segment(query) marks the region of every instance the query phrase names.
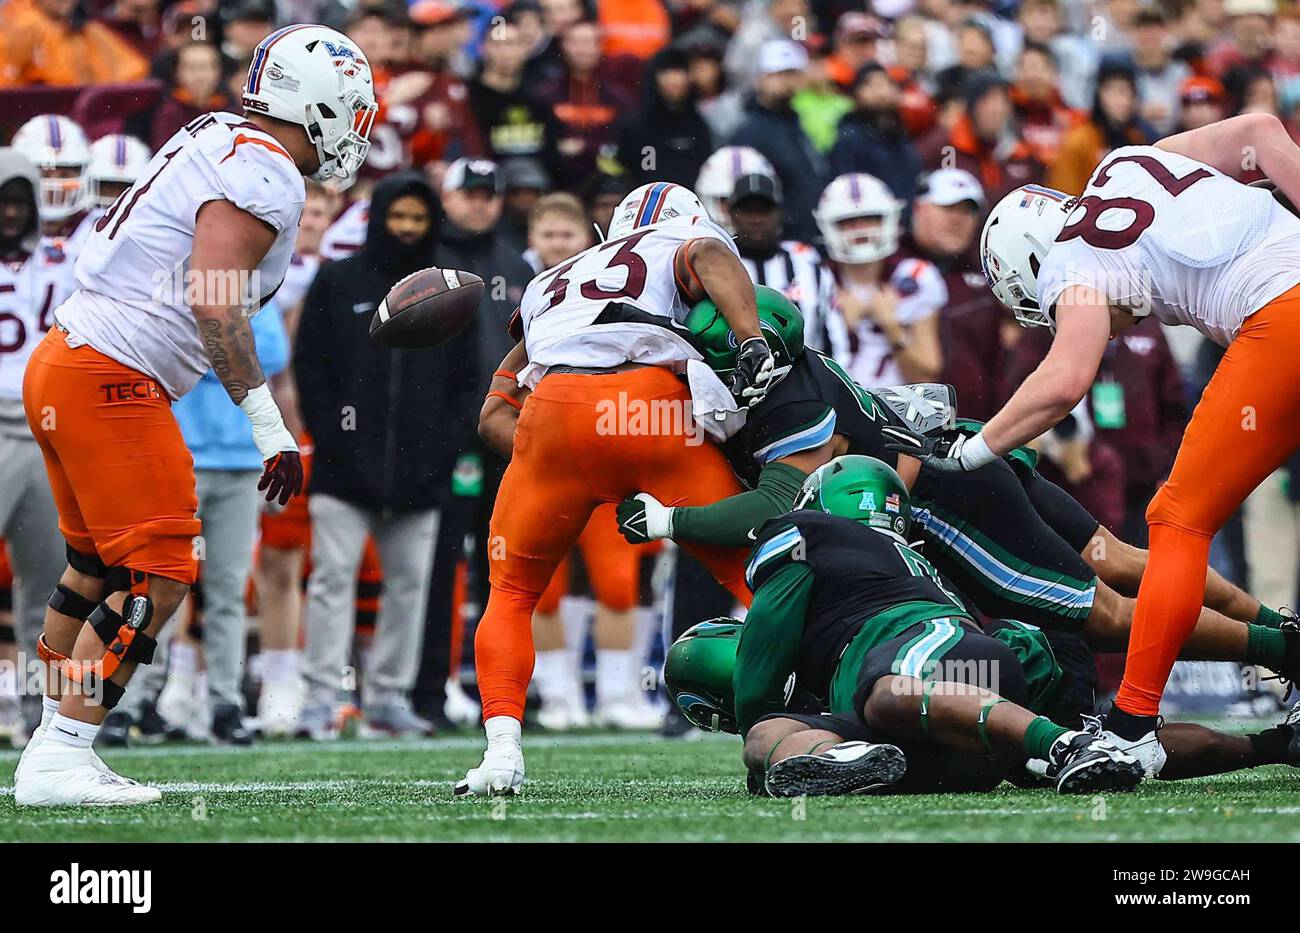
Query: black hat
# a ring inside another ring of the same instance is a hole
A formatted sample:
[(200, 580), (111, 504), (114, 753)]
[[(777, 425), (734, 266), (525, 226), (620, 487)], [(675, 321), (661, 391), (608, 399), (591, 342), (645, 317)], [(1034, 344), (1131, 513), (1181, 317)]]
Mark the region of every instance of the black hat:
[(732, 194), (728, 200), (729, 206), (733, 208), (745, 200), (755, 198), (761, 199), (775, 206), (781, 206), (783, 202), (782, 194), (779, 182), (775, 177), (759, 173), (749, 173), (737, 179)]
[(517, 156), (505, 160), (501, 165), (501, 172), (506, 190), (523, 189), (536, 189), (544, 192), (551, 190), (552, 186), (550, 178), (545, 169), (536, 159), (524, 156)]
[(502, 192), (501, 174), (495, 162), (485, 159), (460, 158), (454, 161), (447, 169), (444, 175), (442, 187), (443, 192), (458, 190), (468, 190), (476, 188), (486, 188), (498, 194)]

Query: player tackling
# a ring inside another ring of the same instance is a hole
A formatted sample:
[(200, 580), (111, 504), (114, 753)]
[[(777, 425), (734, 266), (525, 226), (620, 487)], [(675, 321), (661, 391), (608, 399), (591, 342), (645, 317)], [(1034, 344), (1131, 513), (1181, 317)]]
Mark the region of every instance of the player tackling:
[(41, 721), (14, 773), (15, 801), (22, 806), (143, 804), (160, 799), (160, 791), (118, 776), (99, 760), (91, 747), (105, 714), (120, 700), (135, 666), (152, 662), (157, 635), (195, 580), (199, 525), (193, 464), (170, 408), (211, 367), (248, 418), (266, 467), (258, 487), (282, 505), (301, 489), (303, 473), (297, 444), (284, 424), (256, 358), (249, 318), (280, 286), (291, 257), (304, 195), (303, 177), (348, 179), (362, 165), (368, 150), (367, 134), (377, 112), (369, 64), (350, 39), (324, 26), (294, 25), (271, 34), (254, 51), (243, 96), (244, 115), (208, 112), (176, 133), (96, 223), (75, 265), (76, 292), (54, 312), (56, 324), (28, 362), (23, 390), (27, 419), (42, 452), (67, 546), (68, 566), (51, 598), (39, 649), (51, 672)]
[(927, 462), (941, 470), (973, 470), (1042, 434), (1064, 417), (1090, 390), (1108, 341), (1150, 314), (1165, 324), (1187, 324), (1227, 349), (1188, 426), (1169, 478), (1147, 508), (1151, 554), (1139, 589), (1123, 682), (1106, 723), (1108, 736), (1140, 759), (1150, 775), (1166, 760), (1156, 734), (1159, 703), (1171, 668), (1200, 611), (1211, 539), (1252, 490), (1300, 445), (1300, 267), (1300, 222), (1266, 192), (1236, 180), (1257, 166), (1293, 204), (1300, 195), (1300, 152), (1275, 116), (1250, 113), (1164, 139), (1155, 145), (1117, 148), (1096, 168), (1080, 198), (1030, 184), (1007, 195), (990, 214), (981, 237), (981, 262), (994, 295), (1025, 324), (1053, 326), (1054, 341), (1046, 358), (981, 432), (944, 450), (928, 449)]

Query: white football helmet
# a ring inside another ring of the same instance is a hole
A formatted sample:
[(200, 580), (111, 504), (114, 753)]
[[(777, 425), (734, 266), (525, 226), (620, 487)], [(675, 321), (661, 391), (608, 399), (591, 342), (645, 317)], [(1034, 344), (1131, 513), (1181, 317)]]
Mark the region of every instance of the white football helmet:
[(731, 223), (728, 203), (738, 178), (747, 174), (761, 174), (776, 178), (776, 173), (770, 162), (756, 150), (747, 146), (726, 146), (715, 151), (703, 164), (696, 182), (696, 192), (707, 209), (709, 217), (729, 232), (734, 233)]
[(116, 198), (116, 193), (102, 191), (102, 185), (113, 184), (128, 186), (134, 183), (151, 158), (149, 147), (135, 137), (122, 134), (109, 134), (92, 143), (89, 171), (90, 199), (92, 206), (108, 208)]
[(321, 167), (309, 177), (314, 180), (345, 179), (354, 176), (365, 160), (370, 147), (368, 137), (378, 111), (369, 63), (355, 43), (343, 34), (323, 26), (298, 24), (281, 28), (264, 39), (254, 50), (242, 99), (245, 109), (304, 127), (316, 148)]
[[(849, 173), (835, 178), (824, 190), (814, 211), (814, 217), (831, 258), (839, 262), (854, 264), (863, 264), (883, 259), (895, 252), (898, 246), (900, 221), (904, 205), (879, 179), (864, 173)], [(842, 230), (841, 224), (861, 218), (880, 218), (877, 225)]]
[(624, 236), (639, 228), (679, 218), (706, 218), (708, 214), (700, 200), (690, 189), (668, 182), (654, 182), (639, 187), (626, 196), (614, 211), (606, 237), (612, 239)]
[(1013, 190), (998, 202), (987, 219), (981, 234), (979, 247), (982, 270), (993, 294), (1024, 326), (1053, 326), (1047, 309), (1040, 309), (1038, 302), (1038, 277), (1044, 259), (1065, 224), (1076, 199), (1058, 190), (1032, 184)]
[(38, 167), (42, 175), (40, 196), (42, 220), (63, 220), (88, 207), (88, 179), (91, 151), (87, 136), (77, 123), (62, 115), (47, 114), (34, 117), (22, 125), (13, 137), (11, 145)]

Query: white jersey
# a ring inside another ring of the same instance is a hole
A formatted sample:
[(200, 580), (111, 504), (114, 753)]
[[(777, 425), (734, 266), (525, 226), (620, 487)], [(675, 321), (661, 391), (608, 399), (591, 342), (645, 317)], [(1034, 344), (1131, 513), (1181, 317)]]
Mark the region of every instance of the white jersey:
[(367, 238), (369, 219), (369, 199), (355, 201), (334, 221), (322, 236), (319, 252), (321, 260), (334, 261), (352, 255), (364, 246)]
[(67, 258), (69, 267), (73, 266), (89, 237), (93, 234), (95, 225), (104, 213), (103, 209), (93, 208), (83, 214), (80, 220), (68, 235), (42, 235), (40, 242), (42, 248), (48, 251), (62, 252)]
[[(939, 312), (948, 301), (948, 291), (941, 273), (933, 264), (917, 258), (904, 258), (897, 262), (889, 275), (888, 283), (898, 296), (895, 309), (897, 320), (905, 327), (913, 325)], [(869, 319), (863, 318), (849, 334), (850, 355), (845, 368), (856, 383), (867, 388), (900, 385), (906, 381), (893, 357), (894, 350), (884, 333)], [(870, 301), (875, 297), (876, 287), (845, 285), (859, 300)]]
[[(292, 158), (270, 135), (233, 113), (210, 113), (197, 118), (174, 135), (150, 161), (135, 184), (121, 195), (99, 220), (75, 262), (77, 291), (55, 313), (57, 322), (70, 331), (69, 346), (88, 345), (123, 364), (155, 378), (173, 400), (184, 395), (210, 367), (189, 303), (197, 293), (213, 295), (209, 300), (247, 301), (255, 310), (279, 288), (291, 259), (305, 193), (303, 179)], [(258, 267), (244, 280), (223, 277), (221, 282), (193, 282), (189, 275), (196, 215), (203, 203), (223, 199), (263, 221), (277, 233), (274, 242)]]
[[(628, 235), (588, 248), (568, 261), (533, 278), (521, 298), (520, 311), (529, 363), (519, 375), (520, 386), (534, 387), (551, 365), (606, 368), (630, 362), (662, 366), (684, 373), (687, 361), (703, 359), (690, 343), (682, 325), (689, 311), (680, 294), (674, 277), (674, 258), (679, 247), (693, 239), (717, 239), (736, 252), (730, 236), (709, 219), (682, 217), (637, 229)], [(611, 314), (606, 309), (612, 302), (631, 307), (631, 313)]]
[(1188, 324), (1221, 346), (1227, 346), (1249, 316), (1300, 281), (1300, 221), (1279, 205), (1268, 191), (1248, 187), (1196, 160), (1145, 145), (1114, 149), (1095, 171), (1038, 274), (1041, 307), (1050, 309), (1069, 285), (1090, 285), (1116, 306), (1151, 313), (1164, 324)]
[(0, 262), (0, 400), (21, 400), (24, 371), (30, 355), (54, 322), (54, 311), (74, 290), (73, 263), (66, 253), (43, 242), (22, 264)]

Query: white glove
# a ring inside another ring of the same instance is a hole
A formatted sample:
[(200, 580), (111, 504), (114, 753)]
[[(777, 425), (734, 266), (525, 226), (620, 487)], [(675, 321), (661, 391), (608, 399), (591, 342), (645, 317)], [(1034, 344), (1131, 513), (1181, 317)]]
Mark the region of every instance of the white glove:
[(662, 538), (672, 537), (673, 531), (673, 508), (665, 506), (649, 493), (639, 493), (634, 496), (624, 500), (617, 506), (616, 511), (620, 531), (629, 543), (638, 544)]

